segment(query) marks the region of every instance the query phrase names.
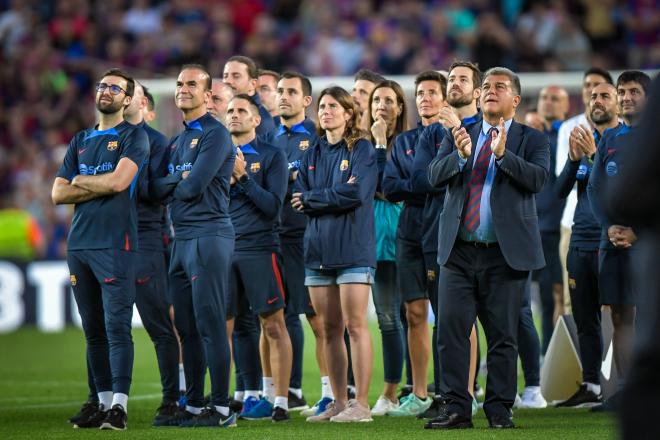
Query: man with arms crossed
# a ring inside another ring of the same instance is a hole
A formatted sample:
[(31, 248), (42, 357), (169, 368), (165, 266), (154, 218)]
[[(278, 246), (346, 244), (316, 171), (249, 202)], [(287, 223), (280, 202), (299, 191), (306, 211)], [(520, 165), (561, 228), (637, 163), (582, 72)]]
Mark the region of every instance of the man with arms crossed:
[(134, 251), (137, 246), (137, 210), (135, 195), (140, 168), (144, 165), (149, 153), (148, 139), (145, 131), (126, 122), (123, 115), (125, 108), (130, 105), (134, 89), (134, 80), (119, 69), (112, 69), (104, 73), (96, 88), (96, 107), (99, 112), (99, 125), (76, 134), (70, 143), (62, 166), (58, 172), (52, 190), (52, 199), (55, 204), (75, 204), (73, 221), (68, 240), (67, 260), (70, 271), (70, 278), (87, 342), (87, 356), (99, 402), (95, 411), (73, 425), (77, 428), (96, 428), (122, 430), (126, 428), (128, 395), (132, 377), (133, 357), (133, 342), (131, 336), (131, 324), (135, 292)]
[[(233, 168), (234, 152), (228, 131), (206, 111), (206, 100), (210, 99), (211, 78), (202, 65), (184, 65), (177, 79), (175, 95), (176, 106), (183, 112), (184, 130), (173, 138), (169, 148), (168, 175), (154, 180), (151, 185), (154, 196), (169, 202), (175, 237), (170, 264), (170, 280), (172, 288), (176, 327), (181, 338), (187, 391), (187, 404), (185, 410), (177, 413), (170, 420), (169, 424), (183, 426), (234, 427), (236, 418), (230, 411), (228, 395), (230, 360), (229, 347), (226, 330), (226, 306), (230, 261), (234, 245), (234, 230), (228, 213), (229, 197), (229, 182)], [(204, 378), (207, 365), (211, 376), (211, 393), (210, 406), (204, 409)]]

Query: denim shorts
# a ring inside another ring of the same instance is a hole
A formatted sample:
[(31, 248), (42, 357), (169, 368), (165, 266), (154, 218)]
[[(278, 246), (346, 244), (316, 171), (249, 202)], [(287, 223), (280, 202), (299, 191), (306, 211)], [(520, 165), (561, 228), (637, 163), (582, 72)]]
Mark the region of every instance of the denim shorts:
[(305, 268), (305, 285), (311, 287), (325, 286), (356, 283), (373, 285), (375, 274), (375, 268), (369, 267), (351, 267), (353, 268), (329, 269), (315, 269)]

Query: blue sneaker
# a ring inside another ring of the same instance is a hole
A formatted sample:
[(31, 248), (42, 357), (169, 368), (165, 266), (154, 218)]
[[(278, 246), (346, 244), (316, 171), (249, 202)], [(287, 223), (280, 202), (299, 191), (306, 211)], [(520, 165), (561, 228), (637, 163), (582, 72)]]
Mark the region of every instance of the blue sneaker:
[(328, 405), (333, 402), (333, 399), (328, 397), (324, 397), (317, 402), (314, 406), (308, 409), (301, 412), (301, 415), (306, 417), (315, 416), (320, 414), (326, 410)]
[(259, 401), (250, 411), (242, 413), (240, 417), (241, 419), (252, 420), (270, 419), (272, 415), (273, 409), (273, 404), (266, 399), (262, 397)]
[(244, 400), (243, 404), (243, 408), (240, 414), (241, 418), (245, 413), (249, 413), (260, 401), (261, 400), (257, 397), (251, 396)]
[(180, 409), (185, 410), (186, 404), (187, 406), (188, 399), (185, 393), (186, 392), (182, 392), (180, 396), (178, 401), (178, 405)]

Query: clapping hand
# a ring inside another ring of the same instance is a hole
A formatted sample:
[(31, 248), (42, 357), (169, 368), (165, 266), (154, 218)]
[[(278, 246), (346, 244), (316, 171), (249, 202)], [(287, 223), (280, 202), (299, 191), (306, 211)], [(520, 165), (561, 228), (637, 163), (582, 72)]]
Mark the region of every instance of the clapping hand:
[(497, 159), (501, 159), (505, 152), (505, 147), (507, 136), (504, 119), (501, 116), (500, 121), (498, 128), (498, 133), (493, 132), (491, 135), (492, 136), (491, 145), (491, 149), (496, 158)]

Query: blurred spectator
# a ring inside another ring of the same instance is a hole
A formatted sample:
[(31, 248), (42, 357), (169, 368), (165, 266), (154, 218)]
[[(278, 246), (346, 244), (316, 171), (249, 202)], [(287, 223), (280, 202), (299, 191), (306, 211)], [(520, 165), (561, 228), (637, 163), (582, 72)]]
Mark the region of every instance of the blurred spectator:
[(76, 132), (95, 123), (92, 93), (95, 76), (110, 66), (123, 67), (138, 77), (175, 76), (183, 63), (204, 63), (215, 77), (220, 74), (226, 58), (241, 52), (255, 59), (261, 68), (277, 71), (299, 70), (309, 75), (352, 75), (362, 66), (386, 74), (412, 74), (431, 68), (444, 69), (456, 58), (474, 59), (484, 68), (496, 65), (512, 66), (518, 71), (559, 70), (580, 70), (596, 56), (606, 68), (657, 67), (660, 63), (660, 0), (541, 0), (418, 0), (353, 0), (246, 0), (239, 2), (227, 0), (55, 0), (48, 2), (33, 0), (5, 0), (0, 8), (0, 199), (16, 201), (18, 208), (25, 209), (41, 224), (50, 258), (61, 254), (69, 212), (52, 208), (48, 196), (59, 149)]

